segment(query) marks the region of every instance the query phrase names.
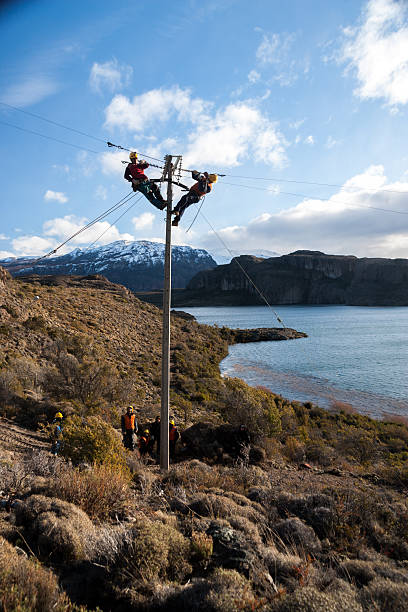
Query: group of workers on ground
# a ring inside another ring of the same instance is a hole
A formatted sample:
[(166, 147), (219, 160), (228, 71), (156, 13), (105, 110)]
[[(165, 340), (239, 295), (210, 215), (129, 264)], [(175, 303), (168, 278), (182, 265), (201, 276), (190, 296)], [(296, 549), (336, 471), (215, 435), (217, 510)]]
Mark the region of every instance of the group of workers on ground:
[[(129, 156), (130, 162), (127, 166), (125, 171), (124, 178), (132, 183), (133, 191), (140, 191), (158, 210), (165, 210), (167, 203), (162, 196), (159, 188), (155, 181), (150, 179), (145, 175), (144, 170), (148, 168), (149, 164), (144, 160), (137, 161), (138, 157), (136, 152), (132, 151)], [(196, 182), (180, 200), (171, 212), (175, 215), (171, 225), (177, 227), (181, 218), (188, 207), (194, 203), (198, 203), (202, 197), (211, 192), (213, 184), (217, 182), (218, 178), (217, 174), (205, 172), (203, 174), (193, 169), (192, 177)]]
[[(128, 406), (125, 413), (121, 418), (121, 426), (123, 438), (123, 443), (126, 448), (132, 451), (136, 449), (136, 437), (137, 439), (137, 447), (142, 457), (149, 455), (153, 457), (155, 456), (160, 457), (161, 421), (160, 416), (156, 416), (155, 421), (149, 426), (139, 432), (139, 429), (134, 407)], [(175, 424), (174, 418), (170, 418), (169, 423), (169, 451), (170, 459), (175, 459), (176, 443), (180, 436), (177, 428)]]

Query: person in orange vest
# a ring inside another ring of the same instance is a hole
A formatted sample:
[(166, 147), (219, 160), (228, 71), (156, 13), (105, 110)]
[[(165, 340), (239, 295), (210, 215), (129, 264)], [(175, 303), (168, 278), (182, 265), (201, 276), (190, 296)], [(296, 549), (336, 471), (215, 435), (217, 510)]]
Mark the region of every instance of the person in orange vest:
[(140, 455), (143, 456), (147, 454), (149, 452), (150, 448), (150, 434), (149, 429), (145, 429), (139, 439), (138, 443)]
[(123, 443), (126, 448), (133, 451), (134, 449), (134, 434), (136, 434), (138, 430), (138, 424), (136, 418), (135, 412), (133, 406), (128, 406), (125, 414), (121, 418), (121, 426), (123, 438)]
[(176, 443), (179, 438), (180, 435), (175, 424), (175, 422), (173, 418), (169, 420), (169, 451), (170, 459), (174, 460), (175, 457)]
[(180, 200), (175, 207), (172, 212), (175, 216), (171, 226), (177, 227), (182, 216), (187, 208), (194, 203), (197, 203), (204, 196), (211, 191), (213, 184), (217, 182), (218, 178), (218, 174), (208, 174), (207, 172), (201, 173), (193, 169), (192, 174), (192, 178), (197, 181), (190, 189)]

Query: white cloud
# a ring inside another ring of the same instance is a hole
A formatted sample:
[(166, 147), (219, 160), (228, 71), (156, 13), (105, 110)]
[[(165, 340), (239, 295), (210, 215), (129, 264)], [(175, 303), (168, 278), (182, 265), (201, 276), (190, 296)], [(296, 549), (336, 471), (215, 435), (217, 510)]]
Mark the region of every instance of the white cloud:
[(104, 186), (100, 185), (98, 185), (95, 191), (95, 196), (97, 199), (104, 200), (104, 202), (107, 198), (107, 190)]
[(154, 89), (134, 97), (132, 101), (122, 95), (116, 95), (105, 110), (106, 119), (105, 124), (107, 128), (120, 127), (139, 132), (158, 122), (165, 122), (174, 117), (179, 121), (194, 121), (210, 108), (211, 104), (199, 98), (192, 98), (190, 90), (175, 86), (169, 89)]
[(190, 166), (196, 164), (209, 164), (225, 166), (236, 166), (251, 154), (256, 161), (261, 161), (281, 168), (286, 162), (286, 148), (287, 144), (276, 123), (272, 122), (255, 106), (248, 103), (236, 103), (219, 110), (211, 118), (203, 117), (195, 131), (189, 135), (190, 143), (185, 154), (185, 165)]
[(305, 144), (314, 145), (315, 143), (314, 137), (311, 135), (310, 135), (306, 137), (304, 141)]
[(140, 215), (140, 216), (132, 218), (132, 223), (135, 229), (136, 230), (147, 229), (151, 228), (155, 219), (155, 215), (154, 214), (149, 212), (145, 212)]
[(12, 247), (17, 257), (24, 256), (33, 256), (42, 255), (54, 248), (57, 244), (54, 240), (45, 238), (40, 236), (22, 236), (12, 240)]
[[(307, 199), (292, 208), (275, 213), (265, 213), (252, 220), (245, 226), (234, 226), (222, 228), (218, 233), (232, 251), (239, 250), (244, 243), (247, 249), (267, 249), (285, 253), (301, 249), (320, 250), (327, 253), (352, 254), (359, 256), (388, 257), (408, 257), (408, 182), (400, 181), (392, 184), (388, 183), (382, 166), (371, 166), (363, 174), (353, 177), (344, 184), (343, 189), (335, 194), (327, 201)], [(211, 250), (218, 247), (218, 238), (210, 233), (198, 241), (201, 247)], [(400, 214), (390, 211), (401, 211), (406, 214)]]
[(326, 148), (330, 149), (340, 144), (341, 144), (342, 141), (334, 139), (331, 135), (329, 135), (326, 142)]
[[(133, 234), (125, 233), (121, 234), (117, 227), (114, 224), (111, 228), (109, 221), (102, 221), (96, 223), (90, 228), (86, 230), (74, 238), (70, 243), (78, 245), (90, 243), (96, 240), (100, 244), (106, 244), (118, 240), (134, 240)], [(58, 243), (63, 241), (72, 235), (88, 223), (88, 219), (84, 218), (78, 218), (73, 215), (66, 215), (65, 217), (52, 219), (45, 222), (43, 226), (43, 232), (45, 236), (51, 236), (58, 238)]]
[(8, 240), (9, 238), (9, 237), (2, 233), (0, 235), (0, 240)]
[(26, 78), (20, 82), (10, 86), (2, 96), (1, 100), (6, 103), (15, 106), (22, 107), (26, 107), (39, 102), (45, 98), (55, 93), (59, 90), (59, 86), (57, 82), (47, 76), (39, 75), (34, 75)]
[(69, 165), (65, 164), (62, 165), (54, 164), (52, 166), (53, 169), (61, 171), (69, 175), (70, 169)]
[[(174, 87), (167, 90), (152, 90), (136, 97), (131, 101), (123, 95), (115, 96), (106, 110), (106, 127), (118, 127), (138, 131), (156, 126), (158, 122), (169, 122), (174, 131), (174, 122), (190, 123), (192, 127), (184, 144), (171, 138), (155, 146), (155, 157), (162, 153), (165, 148), (175, 146), (185, 149), (184, 164), (203, 164), (236, 166), (250, 155), (256, 160), (279, 167), (286, 163), (286, 151), (287, 143), (279, 130), (278, 124), (272, 120), (259, 109), (259, 101), (240, 102), (216, 109), (213, 104), (199, 98), (192, 98), (190, 90)], [(123, 157), (123, 153), (105, 153), (102, 157), (102, 168), (105, 173), (119, 173), (119, 162)]]
[(66, 203), (68, 200), (67, 196), (62, 192), (58, 192), (51, 190), (47, 190), (44, 195), (44, 200), (47, 201), (56, 201), (60, 203)]
[(297, 130), (304, 123), (306, 119), (304, 117), (303, 119), (292, 122), (289, 125), (290, 128)]
[(93, 91), (100, 93), (106, 90), (111, 93), (121, 89), (129, 84), (132, 76), (133, 70), (131, 66), (127, 65), (120, 65), (116, 59), (100, 64), (96, 62), (92, 66), (89, 79), (90, 86)]
[(268, 66), (273, 69), (272, 80), (277, 82), (282, 86), (291, 86), (297, 80), (299, 71), (306, 75), (309, 71), (309, 60), (303, 57), (300, 61), (290, 57), (290, 51), (296, 37), (294, 33), (263, 33), (263, 37), (261, 42), (256, 51), (256, 58), (262, 66)]
[(391, 107), (408, 103), (408, 35), (407, 6), (406, 2), (394, 0), (370, 0), (365, 7), (360, 26), (355, 28), (346, 28), (344, 32), (346, 39), (341, 52), (340, 61), (347, 63), (348, 70), (356, 74), (359, 84), (354, 93), (361, 99), (384, 99)]
[(248, 75), (248, 79), (250, 83), (255, 83), (259, 81), (261, 75), (260, 74), (260, 73), (255, 70), (251, 70)]
[(14, 257), (16, 256), (15, 253), (13, 253), (9, 251), (0, 251), (0, 259), (5, 259), (10, 257)]

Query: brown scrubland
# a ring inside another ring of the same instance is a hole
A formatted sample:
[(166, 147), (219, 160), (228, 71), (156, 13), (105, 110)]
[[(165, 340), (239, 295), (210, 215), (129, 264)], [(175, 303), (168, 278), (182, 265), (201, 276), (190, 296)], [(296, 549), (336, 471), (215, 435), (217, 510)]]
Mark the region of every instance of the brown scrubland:
[[(172, 411), (183, 437), (170, 470), (163, 474), (154, 461), (124, 450), (119, 436), (120, 416), (126, 404), (136, 405), (140, 424), (151, 423), (159, 410), (161, 321), (159, 309), (136, 299), (131, 292), (100, 277), (43, 279), (40, 283), (13, 280), (0, 269), (0, 609), (6, 611), (192, 611), (335, 612), (408, 610), (408, 429), (405, 419), (373, 420), (334, 400), (331, 412), (310, 403), (291, 402), (263, 388), (252, 388), (237, 379), (222, 379), (218, 363), (228, 353), (228, 331), (202, 325), (176, 314), (172, 316), (171, 393)], [(65, 413), (64, 444), (60, 457), (51, 456), (47, 426), (57, 410)], [(248, 425), (252, 444), (238, 451), (229, 444), (238, 425)]]

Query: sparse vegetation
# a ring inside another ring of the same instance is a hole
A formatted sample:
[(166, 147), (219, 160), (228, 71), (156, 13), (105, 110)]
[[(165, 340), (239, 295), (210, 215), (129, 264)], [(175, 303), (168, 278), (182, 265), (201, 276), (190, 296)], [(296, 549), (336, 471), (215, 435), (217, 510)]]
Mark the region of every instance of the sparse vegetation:
[[(165, 475), (154, 465), (124, 451), (118, 429), (123, 402), (136, 404), (140, 423), (149, 423), (157, 413), (160, 378), (160, 317), (155, 307), (140, 303), (128, 292), (98, 279), (98, 287), (67, 282), (61, 287), (34, 286), (41, 299), (32, 306), (32, 285), (9, 280), (1, 299), (0, 398), (1, 414), (32, 428), (50, 421), (58, 408), (65, 414), (63, 457), (52, 457), (45, 450), (24, 455), (18, 445), (2, 452), (4, 440), (0, 437), (0, 469), (2, 504), (0, 512), (0, 608), (19, 611), (38, 610), (79, 611), (69, 598), (91, 609), (236, 612), (235, 610), (270, 612), (311, 611), (356, 612), (405, 610), (408, 594), (408, 500), (408, 427), (404, 419), (392, 417), (380, 422), (355, 413), (351, 407), (335, 401), (330, 412), (310, 403), (291, 402), (262, 388), (252, 389), (238, 379), (222, 379), (217, 365), (228, 349), (221, 331), (174, 317), (172, 360), (172, 411), (185, 429), (194, 422), (196, 439), (183, 435), (177, 460)], [(233, 444), (235, 426), (247, 424), (252, 444)]]

